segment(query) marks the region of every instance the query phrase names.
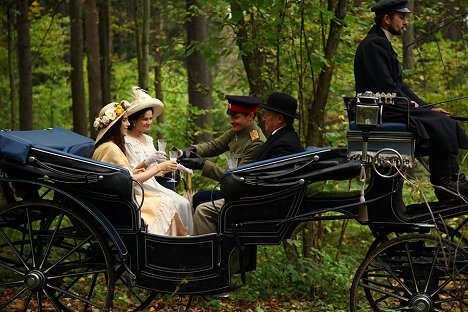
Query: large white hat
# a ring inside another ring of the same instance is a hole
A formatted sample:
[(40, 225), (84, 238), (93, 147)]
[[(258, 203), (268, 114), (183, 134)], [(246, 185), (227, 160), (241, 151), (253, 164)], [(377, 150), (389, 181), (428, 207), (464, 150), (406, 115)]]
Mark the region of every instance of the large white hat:
[(149, 108), (153, 108), (153, 116), (155, 117), (159, 116), (162, 112), (164, 108), (164, 104), (158, 99), (152, 97), (146, 93), (146, 91), (136, 86), (135, 85), (132, 89), (134, 97), (134, 101), (131, 104), (131, 106), (127, 113), (129, 116), (139, 111)]
[(128, 101), (124, 100), (120, 102), (113, 102), (108, 104), (102, 108), (100, 112), (98, 117), (94, 121), (93, 125), (96, 130), (99, 130), (95, 143), (97, 143), (110, 128), (123, 116), (125, 112), (129, 110), (130, 106)]

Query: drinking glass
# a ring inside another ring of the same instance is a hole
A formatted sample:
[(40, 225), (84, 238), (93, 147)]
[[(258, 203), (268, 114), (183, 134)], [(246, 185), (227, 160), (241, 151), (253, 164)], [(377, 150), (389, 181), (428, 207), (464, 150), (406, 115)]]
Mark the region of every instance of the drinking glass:
[[(170, 160), (174, 160), (176, 161), (179, 155), (179, 151), (178, 150), (174, 151), (173, 150), (169, 151), (169, 158)], [(172, 183), (178, 182), (175, 179), (175, 171), (173, 171), (172, 174), (172, 178), (167, 182), (174, 182)]]
[(163, 139), (158, 139), (157, 144), (158, 142), (158, 151), (160, 151), (165, 152), (166, 148), (166, 141)]
[(231, 169), (236, 168), (238, 163), (238, 159), (232, 156), (228, 156), (227, 159), (227, 161), (229, 169)]

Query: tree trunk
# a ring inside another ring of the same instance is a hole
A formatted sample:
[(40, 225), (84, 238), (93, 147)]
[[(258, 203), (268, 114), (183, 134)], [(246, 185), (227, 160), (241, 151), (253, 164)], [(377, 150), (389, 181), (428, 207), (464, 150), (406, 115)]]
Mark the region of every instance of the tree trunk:
[(30, 46), (29, 25), (29, 19), (28, 15), (29, 7), (28, 0), (18, 0), (17, 3), (19, 13), (17, 17), (17, 31), (18, 53), (19, 90), (19, 99), (20, 121), (20, 130), (29, 130), (33, 128), (32, 98), (32, 62)]
[[(404, 33), (403, 34), (403, 67), (404, 69), (408, 69), (413, 68), (414, 65), (413, 50), (415, 47), (415, 43), (414, 28), (413, 23), (409, 23), (406, 27), (406, 29)], [(414, 0), (409, 0), (407, 4), (407, 7), (410, 11), (414, 12)]]
[(11, 14), (11, 8), (8, 8), (7, 11), (7, 41), (8, 63), (8, 73), (9, 77), (10, 97), (11, 108), (10, 119), (10, 123), (9, 128), (13, 130), (17, 130), (17, 100), (16, 93), (15, 76), (13, 70), (13, 48), (14, 44), (13, 33), (12, 25), (14, 24), (14, 19)]
[(88, 59), (87, 64), (88, 79), (89, 99), (89, 116), (91, 137), (95, 137), (97, 133), (93, 126), (94, 118), (98, 116), (102, 103), (101, 76), (99, 44), (98, 18), (95, 0), (85, 0), (85, 24), (86, 50)]
[[(327, 62), (322, 68), (318, 78), (317, 87), (314, 94), (314, 98), (311, 105), (307, 105), (309, 118), (308, 123), (306, 137), (306, 146), (323, 146), (323, 132), (325, 108), (327, 102), (334, 66), (333, 58), (336, 52), (340, 40), (340, 36), (344, 23), (344, 19), (347, 13), (350, 0), (339, 0), (335, 7), (335, 18), (331, 20), (328, 38), (326, 42), (324, 54)], [(334, 1), (333, 0), (329, 0), (329, 9)]]
[(83, 62), (83, 28), (82, 7), (81, 0), (70, 0), (70, 19), (71, 25), (70, 34), (71, 38), (70, 47), (71, 65), (72, 69), (71, 74), (71, 78), (73, 122), (73, 130), (78, 133), (86, 136), (88, 133), (87, 131), (85, 93), (84, 85)]
[[(333, 59), (337, 49), (340, 40), (340, 36), (344, 23), (344, 19), (347, 13), (350, 0), (338, 0), (338, 3), (334, 0), (329, 0), (328, 5), (329, 10), (335, 10), (335, 18), (331, 20), (328, 36), (326, 41), (324, 54), (327, 62), (322, 68), (318, 79), (312, 103), (306, 105), (309, 117), (307, 123), (306, 146), (323, 146), (323, 136), (325, 107), (327, 102), (334, 66)], [(322, 240), (323, 232), (323, 227), (319, 224), (308, 222), (303, 236), (304, 254), (306, 257), (313, 258), (309, 245), (317, 247)]]
[(112, 42), (112, 38), (110, 30), (110, 9), (111, 7), (110, 0), (98, 0), (99, 14), (99, 34), (100, 56), (101, 78), (101, 86), (102, 98), (101, 107), (111, 102), (111, 60)]
[[(155, 77), (154, 82), (156, 97), (164, 103), (164, 99), (162, 89), (162, 83), (161, 70), (162, 66), (161, 47), (162, 28), (161, 11), (161, 4), (160, 0), (155, 0), (155, 28), (154, 47), (155, 45), (154, 56), (155, 62), (154, 73)], [(158, 116), (157, 119), (158, 124), (163, 124), (164, 120), (164, 112)], [(164, 136), (162, 131), (157, 131), (157, 138), (162, 139)]]
[[(207, 62), (202, 56), (198, 48), (194, 48), (192, 53), (186, 57), (188, 76), (188, 85), (189, 103), (203, 110), (212, 108), (213, 104), (211, 94), (212, 84), (211, 73)], [(188, 17), (186, 24), (187, 38), (187, 49), (190, 49), (192, 45), (205, 40), (208, 36), (207, 20), (205, 14), (198, 12), (204, 12), (202, 5), (195, 0), (186, 0), (186, 6)], [(194, 119), (195, 123), (199, 129), (203, 130), (208, 123), (212, 120), (212, 116), (205, 113)], [(203, 131), (194, 138), (197, 143), (212, 139), (212, 134)]]
[(149, 67), (148, 63), (149, 51), (149, 36), (150, 14), (150, 0), (143, 0), (143, 16), (142, 27), (141, 50), (141, 66), (139, 69), (139, 86), (145, 90), (148, 90), (149, 86)]
[[(246, 48), (245, 43), (253, 42), (254, 38), (250, 39), (248, 37), (248, 33), (242, 9), (238, 2), (233, 2), (231, 5), (231, 11), (233, 11), (233, 15), (240, 16), (242, 17), (236, 22), (236, 27), (235, 31), (236, 35), (236, 42), (241, 52), (241, 57), (249, 84), (251, 95), (263, 98), (265, 95), (267, 88), (267, 84), (262, 78), (261, 74), (266, 58), (264, 52), (261, 51), (258, 45), (252, 48)], [(255, 19), (251, 15), (250, 21), (254, 33), (256, 32)]]
[[(139, 12), (139, 0), (133, 0), (132, 3), (132, 12), (134, 31), (135, 46), (137, 59), (138, 81), (139, 85), (141, 82), (141, 73), (142, 59), (142, 55), (140, 31), (140, 25), (138, 10)], [(143, 86), (140, 85), (138, 86), (144, 89)]]

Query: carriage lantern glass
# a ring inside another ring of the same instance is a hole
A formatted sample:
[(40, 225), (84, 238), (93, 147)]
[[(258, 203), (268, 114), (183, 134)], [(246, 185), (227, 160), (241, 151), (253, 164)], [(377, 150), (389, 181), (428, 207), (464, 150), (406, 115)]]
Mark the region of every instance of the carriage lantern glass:
[(355, 121), (357, 126), (361, 128), (373, 128), (381, 123), (382, 108), (379, 104), (379, 97), (375, 96), (372, 92), (366, 92), (363, 94), (358, 94), (357, 101), (355, 109)]

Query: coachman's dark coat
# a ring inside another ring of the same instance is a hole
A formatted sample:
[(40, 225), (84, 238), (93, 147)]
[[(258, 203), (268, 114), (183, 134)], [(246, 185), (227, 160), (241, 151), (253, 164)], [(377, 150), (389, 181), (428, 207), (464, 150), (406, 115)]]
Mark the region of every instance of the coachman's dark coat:
[[(375, 24), (357, 49), (354, 62), (354, 71), (357, 93), (362, 93), (366, 91), (378, 92), (395, 93), (400, 97), (404, 97), (417, 103), (421, 106), (426, 104), (411, 90), (409, 86), (403, 83), (401, 66), (396, 54), (382, 29)], [(417, 134), (417, 149), (419, 153), (441, 159), (447, 155), (457, 155), (459, 149), (468, 149), (468, 138), (456, 121), (439, 112), (435, 112), (425, 108), (410, 108), (410, 129)], [(399, 105), (389, 105), (384, 108), (384, 121), (394, 121), (406, 123), (407, 119), (407, 103)]]

